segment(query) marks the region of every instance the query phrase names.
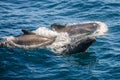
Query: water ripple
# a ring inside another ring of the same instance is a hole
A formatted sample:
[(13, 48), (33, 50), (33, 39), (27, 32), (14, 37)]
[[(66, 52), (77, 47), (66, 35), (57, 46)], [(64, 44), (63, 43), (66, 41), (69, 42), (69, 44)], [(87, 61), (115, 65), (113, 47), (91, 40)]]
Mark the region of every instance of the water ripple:
[(0, 49), (0, 80), (14, 80), (12, 79), (29, 80), (37, 79), (44, 80), (97, 80), (118, 80), (120, 77), (119, 78), (120, 72), (120, 48), (119, 50), (120, 44), (120, 35), (119, 37), (120, 31), (120, 13), (120, 1), (118, 0), (88, 0), (84, 1), (80, 0), (59, 0), (61, 1), (53, 0), (1, 0), (0, 3), (0, 34), (0, 38), (6, 36), (11, 36), (9, 35), (17, 36), (21, 34), (22, 34), (21, 29), (25, 29), (34, 30), (38, 28), (40, 26), (45, 26), (49, 28), (52, 23), (60, 23), (64, 24), (69, 23), (78, 23), (88, 21), (95, 21), (97, 20), (105, 22), (108, 26), (109, 31), (107, 32), (105, 36), (98, 37), (96, 42), (89, 48), (88, 52), (81, 54), (82, 53), (67, 56), (63, 56), (55, 54), (47, 50), (42, 49), (42, 50), (36, 50), (10, 49), (4, 48)]

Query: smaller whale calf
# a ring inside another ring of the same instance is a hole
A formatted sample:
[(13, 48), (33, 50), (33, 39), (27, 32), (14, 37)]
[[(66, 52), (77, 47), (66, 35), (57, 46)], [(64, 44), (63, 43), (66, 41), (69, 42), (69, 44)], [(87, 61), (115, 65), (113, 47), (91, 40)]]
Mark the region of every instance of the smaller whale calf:
[(9, 40), (5, 40), (1, 42), (0, 43), (0, 47), (12, 47), (27, 48), (32, 48), (43, 47), (47, 45), (49, 45), (54, 42), (55, 38), (48, 38), (43, 36), (37, 35), (27, 30), (22, 30), (24, 34), (20, 36), (16, 37), (13, 37), (13, 38)]

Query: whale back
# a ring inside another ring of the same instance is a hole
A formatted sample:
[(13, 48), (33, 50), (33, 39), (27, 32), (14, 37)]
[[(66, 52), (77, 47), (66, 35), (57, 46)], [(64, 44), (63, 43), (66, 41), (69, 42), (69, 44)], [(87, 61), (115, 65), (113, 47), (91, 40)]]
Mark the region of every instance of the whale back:
[[(23, 35), (23, 36), (19, 36), (19, 37), (17, 37), (13, 40), (14, 43), (20, 45), (30, 46), (30, 45), (39, 45), (39, 44), (47, 43), (47, 44), (52, 43), (54, 40), (53, 38), (47, 38), (47, 37), (39, 36), (39, 35)], [(46, 44), (44, 44), (45, 46)], [(48, 43), (47, 42), (48, 42)]]
[(54, 30), (58, 32), (67, 32), (70, 36), (71, 37), (76, 37), (84, 35), (92, 34), (93, 33), (99, 28), (99, 24), (95, 23), (85, 23), (83, 24), (78, 24), (70, 25), (66, 26), (68, 25), (53, 24), (51, 25)]

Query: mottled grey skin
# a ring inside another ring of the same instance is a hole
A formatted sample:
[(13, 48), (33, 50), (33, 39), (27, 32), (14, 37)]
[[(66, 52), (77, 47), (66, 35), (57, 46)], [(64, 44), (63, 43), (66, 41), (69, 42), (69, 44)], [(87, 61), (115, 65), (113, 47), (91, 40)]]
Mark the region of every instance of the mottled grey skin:
[[(22, 45), (28, 45), (28, 46), (32, 45), (36, 45), (49, 41), (50, 43), (54, 41), (54, 39), (50, 38), (43, 37), (38, 35), (22, 35), (24, 36), (17, 37), (13, 40), (12, 41), (17, 44)], [(47, 44), (49, 44), (48, 42)]]
[[(22, 35), (18, 37), (16, 37), (10, 41), (4, 41), (0, 42), (0, 47), (12, 47), (12, 46), (16, 47), (23, 46), (27, 46), (27, 48), (34, 48), (44, 46), (49, 45), (54, 42), (55, 38), (49, 38), (38, 35), (35, 34), (27, 30), (22, 30), (24, 34), (25, 35)], [(18, 45), (20, 46), (15, 46)]]
[(77, 37), (81, 37), (81, 35), (88, 35), (94, 32), (95, 30), (96, 32), (96, 30), (99, 26), (99, 24), (95, 23), (88, 23), (80, 24), (70, 25), (68, 26), (55, 23), (51, 25), (52, 29), (58, 32), (67, 32), (70, 36), (70, 37), (74, 38)]
[(63, 46), (63, 47), (67, 48), (60, 54), (66, 54), (64, 55), (69, 54), (73, 54), (83, 52), (84, 52), (97, 40), (93, 37), (89, 37), (85, 38), (76, 42), (72, 43), (74, 44), (70, 44)]

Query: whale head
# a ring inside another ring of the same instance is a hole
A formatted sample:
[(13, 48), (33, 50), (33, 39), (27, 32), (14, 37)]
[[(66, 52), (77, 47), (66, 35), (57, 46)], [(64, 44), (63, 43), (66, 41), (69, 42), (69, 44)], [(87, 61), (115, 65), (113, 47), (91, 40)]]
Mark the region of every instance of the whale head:
[(79, 38), (77, 37), (81, 38), (82, 36), (85, 37), (87, 35), (97, 36), (102, 35), (106, 32), (107, 32), (107, 27), (105, 23), (101, 22), (97, 21), (99, 22), (95, 21), (97, 22), (88, 22), (80, 24), (79, 23), (77, 24), (72, 24), (64, 25), (55, 23), (51, 25), (52, 29), (58, 32), (67, 32), (70, 36), (72, 38)]
[(67, 47), (66, 48), (62, 53), (63, 54), (73, 54), (83, 52), (84, 52), (97, 40), (93, 37), (89, 37), (82, 39), (72, 44), (69, 44), (63, 47)]

